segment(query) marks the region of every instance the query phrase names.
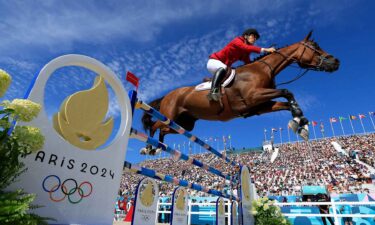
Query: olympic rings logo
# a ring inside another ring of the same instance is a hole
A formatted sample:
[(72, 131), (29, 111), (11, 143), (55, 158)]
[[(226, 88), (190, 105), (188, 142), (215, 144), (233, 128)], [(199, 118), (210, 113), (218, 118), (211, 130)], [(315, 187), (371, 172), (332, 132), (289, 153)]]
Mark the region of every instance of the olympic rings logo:
[[(91, 195), (93, 190), (92, 184), (88, 181), (83, 182), (78, 185), (77, 181), (73, 178), (69, 178), (61, 182), (60, 178), (56, 175), (50, 175), (45, 177), (42, 184), (43, 190), (48, 193), (49, 193), (49, 197), (51, 201), (56, 202), (60, 202), (66, 199), (67, 196), (69, 203), (76, 204), (82, 201), (82, 199)], [(59, 198), (55, 196), (58, 194), (58, 190), (61, 190), (63, 197)], [(90, 190), (86, 193), (83, 193), (85, 189)]]

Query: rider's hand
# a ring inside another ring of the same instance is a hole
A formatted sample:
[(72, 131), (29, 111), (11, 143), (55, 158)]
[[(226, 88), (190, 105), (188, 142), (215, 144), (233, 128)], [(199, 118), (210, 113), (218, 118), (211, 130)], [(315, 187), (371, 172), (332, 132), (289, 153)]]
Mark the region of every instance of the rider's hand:
[(277, 50), (273, 47), (269, 48), (265, 48), (265, 51), (271, 53), (275, 52)]

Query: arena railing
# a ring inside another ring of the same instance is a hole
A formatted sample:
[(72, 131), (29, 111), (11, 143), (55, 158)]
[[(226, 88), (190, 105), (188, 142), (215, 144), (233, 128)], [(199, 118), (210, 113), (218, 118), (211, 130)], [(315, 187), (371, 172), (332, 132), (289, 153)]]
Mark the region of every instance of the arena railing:
[(337, 210), (339, 210), (341, 206), (345, 205), (354, 206), (375, 206), (375, 202), (347, 202), (349, 201), (341, 202), (332, 201), (330, 202), (300, 202), (282, 203), (276, 202), (273, 204), (281, 207), (284, 206), (311, 206), (328, 205), (332, 210), (332, 214), (329, 210), (330, 213), (326, 214), (322, 214), (300, 213), (283, 213), (284, 216), (289, 217), (333, 217), (335, 225), (340, 225), (340, 218), (346, 217), (359, 218), (375, 218), (375, 214), (339, 214), (338, 215)]
[[(301, 213), (282, 213), (286, 217), (333, 217), (335, 225), (341, 225), (340, 221), (342, 217), (361, 218), (375, 218), (375, 214), (338, 214), (336, 210), (339, 210), (341, 206), (345, 205), (356, 206), (375, 206), (375, 202), (348, 202), (301, 202), (281, 203), (277, 202), (273, 204), (280, 207), (287, 206), (311, 206), (328, 205), (332, 209), (332, 213), (326, 214)], [(189, 199), (188, 206), (188, 224), (191, 224), (191, 215), (205, 215), (215, 217), (215, 211), (216, 203), (194, 203)], [(192, 212), (192, 206), (207, 206), (214, 207), (212, 211), (198, 212)], [(171, 203), (162, 203), (158, 202), (158, 209), (157, 214), (169, 214), (172, 212), (169, 210), (160, 210), (160, 206), (171, 206)], [(225, 214), (229, 219), (231, 215), (230, 209)], [(225, 201), (225, 206), (230, 207), (229, 201)], [(228, 224), (230, 225), (230, 219)]]

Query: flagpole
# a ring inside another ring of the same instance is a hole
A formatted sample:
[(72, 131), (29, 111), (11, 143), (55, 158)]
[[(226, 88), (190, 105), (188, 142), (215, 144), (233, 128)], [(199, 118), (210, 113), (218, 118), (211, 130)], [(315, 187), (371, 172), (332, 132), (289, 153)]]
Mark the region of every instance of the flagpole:
[(339, 120), (343, 134), (344, 136), (345, 134), (342, 123), (342, 120), (339, 116)]
[(324, 125), (322, 121), (320, 124), (320, 130), (323, 138), (325, 138), (324, 129)]
[(374, 115), (369, 112), (369, 117), (371, 121), (374, 131), (375, 129), (375, 127), (372, 117)]
[(283, 143), (282, 136), (281, 132), (282, 134), (282, 130), (280, 128), (279, 130), (280, 134), (279, 132), (280, 135), (280, 139), (282, 145)]
[(229, 145), (230, 149), (232, 149), (231, 138), (231, 136), (229, 136)]
[(267, 141), (266, 133), (267, 131), (268, 130), (264, 129), (264, 141)]
[(359, 116), (360, 122), (364, 132), (366, 135), (366, 133), (362, 120), (361, 116)]
[(335, 138), (335, 134), (332, 123), (331, 118), (330, 119), (330, 123), (333, 135)]
[(315, 126), (313, 124), (313, 130), (315, 141), (317, 138), (316, 137)]
[(351, 115), (349, 115), (349, 119), (353, 133), (354, 135), (355, 133), (354, 127), (352, 123), (352, 119)]

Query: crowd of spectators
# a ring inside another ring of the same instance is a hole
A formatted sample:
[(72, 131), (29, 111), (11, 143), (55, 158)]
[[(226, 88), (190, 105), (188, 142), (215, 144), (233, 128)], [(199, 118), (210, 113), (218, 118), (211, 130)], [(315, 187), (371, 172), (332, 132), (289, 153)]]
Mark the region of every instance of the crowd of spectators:
[[(277, 157), (272, 163), (270, 159), (273, 152), (250, 152), (239, 154), (232, 154), (227, 156), (230, 158), (250, 168), (251, 177), (255, 183), (257, 191), (259, 196), (282, 195), (280, 196), (295, 195), (300, 195), (302, 186), (307, 185), (325, 185), (331, 193), (362, 193), (370, 191), (361, 185), (371, 183), (370, 175), (374, 172), (375, 134), (373, 134), (328, 138), (306, 142), (286, 143), (275, 147), (279, 148)], [(218, 176), (212, 174), (201, 168), (191, 165), (184, 161), (175, 161), (171, 158), (165, 158), (161, 159), (149, 160), (140, 163), (141, 166), (153, 169), (161, 173), (171, 175), (177, 178), (200, 184), (206, 187), (230, 193), (235, 189), (231, 183)], [(233, 166), (229, 165), (211, 153), (193, 155), (194, 158), (228, 174), (233, 173)], [(121, 190), (123, 194), (133, 196), (137, 184), (141, 177), (140, 175), (134, 175), (128, 172), (124, 172), (121, 184)], [(171, 196), (174, 186), (165, 182), (159, 182), (160, 196)], [(349, 153), (355, 152), (359, 156), (354, 158), (352, 154), (343, 154), (337, 151), (331, 143), (336, 141), (343, 149)], [(200, 192), (190, 191), (190, 195), (201, 196), (206, 196)]]

